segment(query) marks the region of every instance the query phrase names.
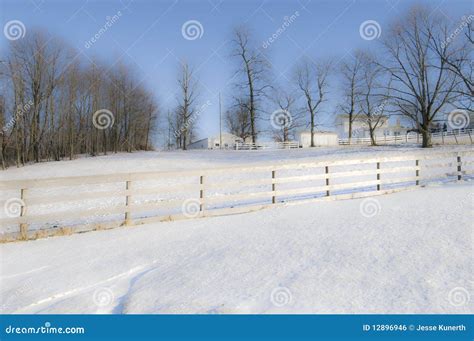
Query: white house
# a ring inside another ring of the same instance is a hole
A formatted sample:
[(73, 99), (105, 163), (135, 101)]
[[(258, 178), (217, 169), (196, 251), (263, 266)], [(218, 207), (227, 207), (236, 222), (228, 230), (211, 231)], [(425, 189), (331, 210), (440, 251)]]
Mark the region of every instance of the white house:
[[(338, 135), (333, 132), (319, 132), (314, 132), (313, 136), (314, 138), (314, 142), (315, 146), (338, 146)], [(298, 134), (298, 139), (299, 143), (302, 148), (306, 148), (311, 146), (311, 131), (303, 131)]]
[[(402, 136), (406, 135), (408, 128), (404, 127), (400, 124), (400, 120), (398, 119), (395, 125), (391, 124), (388, 116), (382, 116), (375, 130), (375, 137), (394, 136)], [(352, 137), (359, 138), (370, 138), (370, 132), (369, 127), (367, 121), (367, 117), (364, 115), (358, 115), (353, 119), (352, 126)], [(339, 138), (349, 138), (349, 116), (346, 114), (337, 115), (335, 124)]]
[(220, 136), (212, 137), (205, 138), (194, 142), (188, 145), (188, 149), (235, 149), (236, 144), (237, 142), (242, 143), (243, 139), (239, 137), (232, 134), (226, 133), (222, 133), (222, 146), (220, 146)]

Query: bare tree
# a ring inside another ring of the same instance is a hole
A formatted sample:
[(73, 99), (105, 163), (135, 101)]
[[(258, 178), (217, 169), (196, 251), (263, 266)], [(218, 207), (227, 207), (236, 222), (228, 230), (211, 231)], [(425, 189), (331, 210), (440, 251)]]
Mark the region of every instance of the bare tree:
[(278, 108), (278, 109), (271, 114), (271, 124), (273, 128), (273, 137), (276, 142), (288, 142), (291, 138), (295, 138), (295, 130), (303, 124), (301, 124), (302, 112), (296, 106), (297, 98), (295, 94), (284, 90), (280, 88), (280, 89), (274, 91), (272, 98)]
[(181, 146), (183, 150), (186, 150), (191, 137), (192, 127), (194, 124), (197, 117), (192, 117), (195, 113), (195, 102), (197, 98), (197, 83), (194, 78), (194, 73), (186, 62), (181, 65), (181, 74), (178, 80), (180, 91), (180, 97), (178, 100), (178, 105), (177, 112), (178, 118), (177, 120), (180, 124), (179, 134), (181, 137)]
[(182, 137), (183, 137), (182, 131), (183, 129), (183, 125), (182, 118), (180, 114), (179, 108), (178, 107), (173, 110), (173, 114), (169, 116), (168, 121), (170, 131), (172, 131), (172, 137), (169, 138), (171, 142), (171, 138), (174, 138), (174, 144), (177, 149), (181, 149), (182, 147), (183, 141)]
[(270, 88), (265, 79), (265, 75), (268, 74), (269, 67), (264, 57), (258, 49), (252, 45), (249, 31), (243, 27), (235, 28), (233, 41), (234, 49), (232, 55), (239, 59), (239, 66), (236, 75), (240, 75), (241, 82), (237, 84), (237, 88), (245, 94), (245, 101), (241, 102), (246, 106), (249, 113), (251, 138), (253, 143), (256, 142), (258, 133), (257, 128), (257, 123), (260, 101), (265, 95), (265, 91)]
[(431, 124), (436, 115), (449, 103), (453, 102), (457, 96), (455, 90), (459, 84), (458, 77), (448, 70), (447, 60), (450, 53), (449, 44), (439, 51), (433, 49), (433, 45), (441, 45), (441, 41), (447, 39), (445, 27), (445, 19), (432, 13), (428, 9), (420, 7), (413, 7), (407, 15), (393, 25), (389, 31), (388, 38), (383, 43), (385, 49), (384, 62), (380, 64), (390, 76), (392, 80), (387, 88), (390, 93), (391, 100), (395, 103), (403, 115), (411, 119), (421, 132), (423, 138), (422, 147), (431, 147)]
[[(474, 15), (463, 17), (465, 21), (460, 24), (456, 22), (457, 27), (442, 26), (442, 37), (450, 37), (443, 41), (440, 39), (432, 39), (432, 46), (438, 55), (446, 64), (448, 69), (456, 75), (461, 81), (456, 91), (459, 95), (458, 103), (460, 107), (467, 109), (472, 110), (473, 106), (474, 90), (474, 64), (473, 60), (474, 42), (474, 26), (472, 22)], [(451, 32), (455, 32), (462, 29), (461, 33), (451, 39)]]
[(226, 111), (225, 116), (225, 124), (228, 131), (234, 135), (238, 136), (245, 141), (247, 139), (252, 136), (250, 126), (251, 128), (251, 123), (249, 109), (248, 111), (249, 106), (246, 99), (236, 98), (236, 103), (230, 110)]
[(380, 128), (389, 118), (386, 108), (389, 103), (389, 93), (382, 87), (383, 77), (383, 70), (375, 60), (373, 56), (367, 53), (360, 55), (362, 75), (363, 80), (360, 88), (360, 97), (358, 103), (358, 107), (360, 112), (363, 116), (369, 130), (371, 142), (373, 146), (377, 145), (376, 138), (376, 129)]
[(360, 100), (361, 83), (363, 82), (362, 71), (362, 63), (363, 53), (360, 51), (356, 51), (353, 57), (348, 61), (347, 60), (342, 63), (339, 70), (342, 81), (342, 87), (343, 95), (342, 102), (338, 107), (338, 111), (348, 116), (348, 132), (349, 144), (351, 143), (353, 122), (357, 119), (357, 104)]
[(45, 153), (43, 146), (53, 108), (52, 103), (54, 91), (61, 81), (63, 74), (62, 70), (69, 56), (67, 47), (57, 39), (48, 37), (42, 32), (34, 31), (25, 38), (11, 43), (9, 47), (7, 62), (9, 69), (10, 84), (12, 84), (12, 108), (15, 113), (10, 116), (12, 124), (11, 129), (12, 133), (15, 137), (17, 146), (18, 160), (23, 163), (32, 160), (38, 162)]
[(304, 97), (306, 104), (306, 109), (309, 114), (311, 138), (311, 147), (315, 147), (314, 140), (314, 135), (316, 124), (316, 116), (320, 111), (323, 103), (325, 102), (328, 91), (328, 78), (331, 68), (331, 64), (328, 62), (321, 62), (315, 63), (305, 59), (301, 64), (297, 66), (295, 73), (296, 84)]
[[(5, 169), (7, 165), (6, 154), (6, 150), (8, 142), (7, 137), (2, 130), (0, 133), (0, 158), (2, 166), (2, 169)], [(0, 126), (3, 127), (5, 126), (5, 101), (3, 95), (0, 94)]]
[[(0, 97), (1, 145), (1, 156), (3, 168), (15, 162), (19, 166), (29, 162), (37, 162), (43, 160), (59, 160), (66, 157), (71, 159), (81, 152), (96, 155), (101, 151), (105, 154), (109, 151), (130, 151), (149, 148), (157, 112), (153, 98), (139, 83), (130, 68), (120, 64), (107, 72), (103, 72), (107, 67), (83, 61), (73, 49), (54, 37), (47, 37), (44, 33), (32, 30), (25, 38), (11, 42), (2, 65), (0, 82), (5, 90)], [(107, 118), (97, 114), (102, 109), (107, 109), (110, 113)], [(103, 128), (99, 125), (104, 122), (109, 124)]]

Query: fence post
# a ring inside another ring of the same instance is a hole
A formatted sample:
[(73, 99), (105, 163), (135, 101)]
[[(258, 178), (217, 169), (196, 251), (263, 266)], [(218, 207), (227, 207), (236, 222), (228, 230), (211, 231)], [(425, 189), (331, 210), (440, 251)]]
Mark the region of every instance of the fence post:
[[(22, 206), (21, 205), (20, 214), (20, 219), (22, 219), (26, 214), (26, 199), (27, 189), (21, 189), (20, 197)], [(26, 223), (20, 222), (20, 239), (23, 240), (27, 240), (28, 238), (28, 226)]]
[[(330, 182), (329, 181), (329, 167), (327, 166), (325, 167), (326, 181), (326, 186), (329, 186)], [(329, 189), (327, 189), (326, 194), (326, 196), (330, 196), (330, 192)]]
[(130, 210), (131, 202), (131, 197), (130, 192), (132, 184), (131, 180), (127, 180), (126, 182), (126, 186), (125, 187), (127, 192), (126, 195), (125, 205), (126, 204), (125, 220), (124, 224), (128, 227), (131, 223), (131, 214)]
[(419, 160), (416, 160), (415, 164), (416, 166), (416, 178), (417, 178), (416, 182), (416, 186), (420, 185), (419, 184)]
[(380, 182), (380, 162), (377, 162), (377, 179), (379, 182), (377, 185), (377, 191), (380, 191), (381, 187)]
[(204, 210), (204, 176), (200, 176), (200, 212), (202, 213)]
[(462, 178), (462, 174), (461, 161), (461, 157), (458, 153), (457, 155), (457, 170), (458, 174), (457, 179), (459, 182)]
[(272, 199), (272, 204), (275, 204), (276, 202), (276, 198), (275, 193), (276, 189), (276, 185), (274, 181), (276, 177), (276, 171), (272, 171), (272, 190), (273, 194)]

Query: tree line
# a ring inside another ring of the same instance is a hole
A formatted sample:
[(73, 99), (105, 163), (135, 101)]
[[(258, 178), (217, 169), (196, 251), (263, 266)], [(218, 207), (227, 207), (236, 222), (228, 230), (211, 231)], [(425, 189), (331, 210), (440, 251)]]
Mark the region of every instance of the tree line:
[[(371, 137), (372, 145), (376, 144), (375, 133), (390, 116), (397, 115), (410, 125), (412, 130), (422, 134), (422, 147), (432, 147), (431, 136), (434, 122), (450, 108), (473, 110), (473, 27), (474, 15), (466, 15), (458, 22), (452, 23), (428, 7), (414, 6), (409, 11), (386, 27), (382, 37), (371, 50), (356, 50), (337, 64), (329, 59), (302, 57), (295, 65), (290, 79), (285, 79), (285, 85), (272, 83), (271, 64), (262, 47), (258, 46), (247, 27), (238, 27), (233, 34), (231, 55), (236, 63), (233, 85), (232, 103), (225, 112), (224, 119), (228, 131), (250, 142), (256, 142), (260, 134), (271, 133), (276, 141), (288, 141), (294, 138), (296, 131), (306, 127), (313, 133), (320, 127), (322, 112), (332, 110), (332, 115), (345, 114), (349, 126), (348, 139), (360, 133), (352, 128), (356, 120), (365, 122)], [(188, 78), (188, 88), (182, 87), (181, 103), (174, 113), (174, 129), (177, 140), (176, 146), (185, 150), (196, 130), (198, 117), (192, 115), (196, 102), (196, 78), (187, 64), (182, 70), (183, 78)], [(336, 109), (327, 108), (328, 95), (336, 87), (341, 93)], [(184, 125), (187, 129), (175, 129)], [(315, 145), (311, 134), (311, 146)], [(193, 124), (185, 124), (191, 120)]]
[(0, 94), (0, 158), (3, 169), (12, 164), (19, 166), (31, 162), (50, 160), (72, 159), (79, 154), (88, 154), (93, 156), (110, 152), (141, 150), (147, 150), (152, 148), (151, 138), (157, 122), (157, 106), (152, 94), (139, 82), (136, 74), (124, 64), (109, 65), (96, 61), (82, 60), (81, 55), (57, 38), (48, 36), (40, 31), (33, 31), (23, 38), (11, 42), (5, 56), (0, 59), (0, 86), (2, 90)]
[[(295, 138), (297, 130), (306, 129), (314, 132), (321, 128), (322, 113), (344, 114), (349, 124), (349, 138), (358, 134), (353, 128), (354, 122), (361, 119), (366, 123), (371, 136), (372, 144), (376, 144), (375, 133), (389, 116), (398, 115), (411, 125), (412, 129), (422, 134), (422, 147), (430, 147), (433, 122), (449, 108), (472, 110), (474, 90), (473, 83), (473, 25), (474, 15), (464, 16), (460, 22), (449, 23), (445, 17), (436, 14), (431, 8), (416, 6), (384, 29), (383, 37), (372, 44), (373, 49), (351, 51), (351, 54), (337, 63), (330, 59), (303, 57), (296, 62), (290, 76), (281, 84), (276, 84), (271, 64), (264, 47), (257, 44), (250, 30), (245, 27), (237, 27), (232, 34), (230, 55), (236, 63), (232, 80), (232, 97), (222, 117), (228, 132), (254, 143), (263, 134), (271, 134), (276, 141), (288, 141)], [(47, 160), (71, 159), (80, 154), (96, 155), (122, 151), (150, 150), (158, 127), (158, 106), (152, 94), (142, 85), (135, 71), (121, 63), (110, 65), (94, 60), (87, 60), (59, 39), (47, 36), (39, 31), (33, 31), (24, 38), (11, 42), (4, 57), (0, 57), (0, 159), (3, 167)], [(180, 66), (177, 79), (178, 90), (176, 106), (160, 119), (168, 131), (168, 144), (184, 150), (195, 139), (200, 119), (208, 104), (199, 106), (199, 78), (189, 63), (183, 62)], [(340, 92), (337, 108), (327, 106), (329, 95), (335, 88)], [(313, 133), (310, 146), (314, 146)]]

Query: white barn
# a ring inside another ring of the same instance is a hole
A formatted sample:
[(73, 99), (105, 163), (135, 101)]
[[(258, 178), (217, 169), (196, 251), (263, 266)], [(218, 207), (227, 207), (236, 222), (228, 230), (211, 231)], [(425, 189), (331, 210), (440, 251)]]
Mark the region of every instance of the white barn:
[(196, 141), (192, 143), (187, 146), (188, 149), (235, 149), (236, 143), (242, 143), (243, 139), (235, 135), (227, 133), (222, 133), (222, 146), (220, 146), (220, 136), (209, 137)]
[[(313, 137), (314, 135), (314, 142), (315, 146), (338, 146), (338, 135), (333, 132), (314, 132)], [(298, 139), (299, 143), (302, 148), (306, 148), (311, 146), (311, 131), (303, 131), (298, 134)]]

